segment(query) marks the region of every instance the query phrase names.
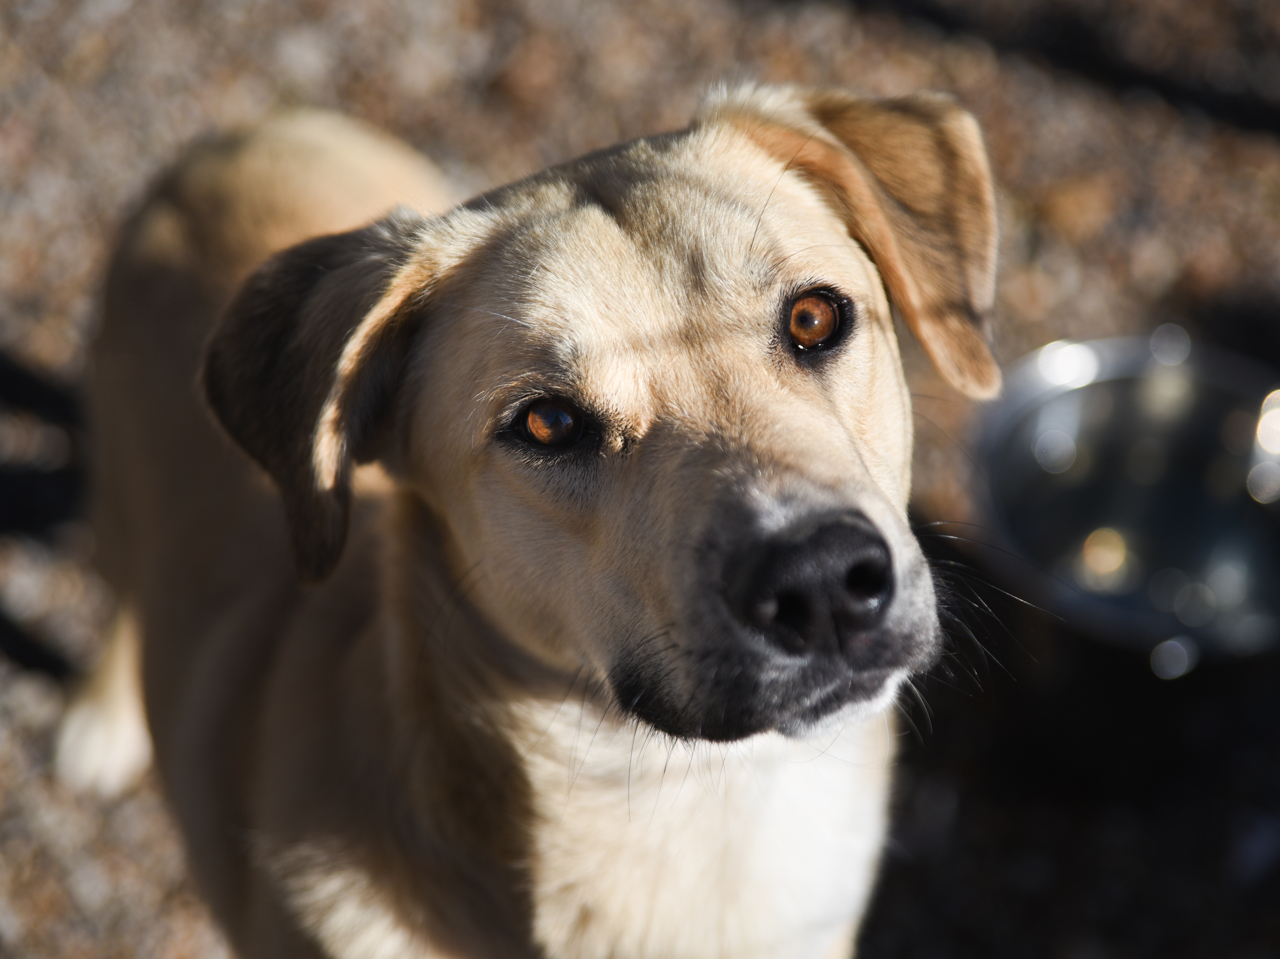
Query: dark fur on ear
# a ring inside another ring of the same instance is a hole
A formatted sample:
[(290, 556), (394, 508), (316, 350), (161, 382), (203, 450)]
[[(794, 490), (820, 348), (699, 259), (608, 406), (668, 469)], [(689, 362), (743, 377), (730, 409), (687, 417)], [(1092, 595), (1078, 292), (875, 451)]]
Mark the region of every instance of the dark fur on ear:
[(364, 229), (310, 240), (274, 256), (253, 274), (227, 309), (207, 345), (203, 369), (204, 392), (219, 421), (234, 440), (273, 477), (285, 504), (298, 570), (305, 579), (321, 579), (330, 573), (341, 555), (347, 533), (352, 462), (365, 462), (384, 454), (391, 403), (401, 379), (412, 324), (406, 321), (413, 292), (405, 274), (417, 244), (418, 219), (397, 213)]

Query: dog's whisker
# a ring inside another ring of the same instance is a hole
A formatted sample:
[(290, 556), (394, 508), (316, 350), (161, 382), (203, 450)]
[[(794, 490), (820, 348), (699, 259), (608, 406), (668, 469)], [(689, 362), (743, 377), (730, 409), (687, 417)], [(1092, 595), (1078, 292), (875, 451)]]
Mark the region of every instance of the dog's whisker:
[[(530, 745), (530, 751), (534, 751), (545, 741), (561, 715), (579, 680), (583, 675), (585, 664), (580, 664), (578, 668), (573, 674), (568, 686), (555, 711), (538, 736)], [(584, 704), (586, 692), (584, 681)]]
[[(1017, 638), (981, 595), (972, 581), (963, 576), (957, 576), (952, 582), (953, 595), (963, 598), (967, 598), (972, 605), (971, 607), (983, 613), (988, 621), (992, 622), (1010, 638), (1016, 642)], [(1034, 609), (1034, 604), (1025, 603)], [(996, 589), (999, 593), (1004, 591)]]
[[(1061, 616), (1045, 608), (1034, 602), (1002, 588), (993, 583), (970, 565), (956, 560), (933, 558), (929, 562), (934, 567), (944, 566), (964, 574), (964, 579), (976, 581), (1011, 600), (1061, 622), (1066, 622)], [(924, 535), (976, 543), (988, 548), (1000, 549), (987, 544), (948, 534), (928, 533)], [(1062, 585), (1069, 586), (1066, 582), (1055, 576), (1053, 578)], [(1016, 558), (1021, 558), (1007, 551), (998, 550)]]
[(958, 440), (947, 430), (942, 427), (925, 414), (913, 407), (913, 416), (919, 419), (932, 428), (934, 432), (951, 446), (954, 452), (958, 453), (967, 463), (969, 467), (979, 473), (987, 484), (990, 485), (990, 478), (985, 469), (967, 445)]
[(894, 707), (895, 712), (908, 727), (912, 736), (917, 743), (924, 743), (924, 738), (909, 709), (902, 702), (895, 702)]
[[(580, 766), (575, 773), (574, 763), (582, 728), (583, 719), (586, 714), (589, 688), (585, 683), (577, 710), (577, 720), (567, 756), (566, 777), (566, 795), (571, 793), (574, 782), (582, 771)], [(582, 761), (585, 765), (585, 754)], [(603, 721), (603, 712), (600, 720)]]
[(912, 677), (907, 677), (905, 684), (915, 700), (919, 705), (923, 713), (927, 733), (932, 734), (933, 730), (933, 715), (932, 710), (925, 698)]
[[(1002, 661), (981, 641), (963, 613), (976, 612), (993, 621), (1001, 628), (1008, 632), (1003, 623), (986, 607), (975, 602), (973, 597), (960, 592), (961, 587), (972, 594), (974, 588), (963, 579), (957, 579), (948, 590), (950, 595), (964, 602), (961, 606), (939, 605), (940, 621), (949, 638), (964, 638), (978, 654), (982, 663), (993, 663), (1006, 674), (1012, 675)], [(954, 660), (980, 688), (982, 684), (976, 668), (971, 666), (967, 658), (956, 656)]]
[(499, 312), (484, 309), (466, 304), (435, 300), (440, 305), (504, 319), (524, 328), (532, 328), (532, 324), (528, 321)]
[(637, 733), (639, 729), (639, 722), (632, 722), (632, 733), (629, 753), (628, 758), (627, 783), (627, 821), (631, 823), (631, 803), (632, 769), (635, 758), (635, 742)]
[(665, 779), (671, 759), (677, 745), (677, 740), (673, 737), (667, 735), (668, 746), (657, 788), (655, 794), (654, 801), (649, 821), (651, 825), (656, 815), (660, 801), (662, 789), (665, 783)]
[(1002, 671), (1009, 672), (1002, 662), (979, 640), (975, 631), (963, 617), (960, 612), (972, 610), (979, 612), (1007, 633), (1008, 629), (990, 608), (976, 593), (972, 585), (963, 579), (957, 579), (949, 589), (950, 595), (965, 602), (966, 606), (955, 608), (944, 605), (938, 608), (949, 635), (953, 636), (958, 632), (960, 636), (968, 640), (979, 652), (984, 659), (994, 662)]
[(817, 134), (816, 132), (809, 135), (797, 149), (784, 166), (774, 183), (757, 217), (747, 252), (747, 259), (753, 253), (755, 244), (763, 218), (769, 206), (778, 187), (796, 160)]
[(606, 701), (591, 737), (588, 742), (581, 761), (570, 782), (570, 792), (585, 768), (592, 748), (609, 712), (613, 705), (611, 701)]
[[(942, 617), (945, 622), (943, 628), (951, 631), (950, 635), (955, 635), (955, 631), (959, 631), (961, 638), (968, 640), (982, 657), (984, 662), (990, 659), (995, 660), (991, 653), (974, 632), (972, 628), (959, 614), (951, 609), (945, 609), (942, 613)], [(960, 662), (966, 662), (962, 658)]]
[(811, 244), (786, 254), (775, 261), (775, 265), (781, 267), (789, 262), (815, 250), (832, 249), (843, 249), (843, 244), (833, 243), (835, 244)]

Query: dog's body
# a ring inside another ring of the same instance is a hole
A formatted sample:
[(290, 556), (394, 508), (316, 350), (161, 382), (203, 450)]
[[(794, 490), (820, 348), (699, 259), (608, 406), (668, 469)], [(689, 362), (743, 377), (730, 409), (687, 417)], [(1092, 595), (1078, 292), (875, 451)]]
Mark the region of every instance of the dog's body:
[[(112, 270), (94, 364), (97, 518), (103, 570), (121, 597), (122, 614), (100, 681), (67, 719), (59, 762), (68, 779), (113, 788), (146, 763), (145, 737), (128, 708), (128, 666), (141, 644), (146, 708), (159, 767), (185, 834), (198, 883), (239, 952), (248, 956), (833, 957), (849, 953), (883, 842), (891, 737), (885, 711), (904, 675), (930, 661), (939, 639), (931, 577), (904, 520), (910, 481), (911, 418), (885, 288), (949, 380), (973, 395), (990, 394), (999, 378), (976, 328), (990, 304), (994, 234), (989, 177), (973, 120), (938, 97), (875, 103), (832, 94), (750, 89), (714, 98), (689, 130), (590, 156), (432, 218), (451, 202), (439, 174), (404, 148), (343, 120), (309, 114), (277, 121), (251, 137), (202, 149), (166, 180), (126, 230)], [(203, 361), (203, 387), (229, 434), (270, 472), (274, 485), (216, 427), (195, 385)], [(108, 714), (117, 732), (96, 741), (85, 731)], [(357, 229), (397, 205), (415, 210)], [(324, 583), (299, 585), (293, 563)]]

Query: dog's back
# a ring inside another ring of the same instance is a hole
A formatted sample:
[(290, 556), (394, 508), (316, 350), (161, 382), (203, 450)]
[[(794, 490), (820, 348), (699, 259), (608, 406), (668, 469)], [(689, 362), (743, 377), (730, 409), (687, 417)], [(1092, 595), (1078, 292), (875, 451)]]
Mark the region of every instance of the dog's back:
[[(300, 596), (280, 501), (267, 477), (221, 433), (200, 394), (197, 369), (209, 331), (246, 276), (271, 254), (311, 237), (356, 228), (401, 205), (425, 212), (445, 210), (450, 200), (444, 180), (425, 160), (398, 142), (336, 115), (308, 111), (282, 115), (251, 134), (201, 144), (159, 183), (124, 228), (108, 275), (103, 318), (92, 355), (89, 402), (94, 447), (93, 508), (98, 565), (118, 596), (120, 609), (101, 680), (117, 687), (83, 699), (67, 723), (58, 761), (64, 778), (108, 793), (124, 788), (146, 762), (145, 729), (127, 697), (139, 664), (138, 631), (147, 636), (143, 686), (158, 765), (181, 817), (206, 894), (241, 885), (245, 841), (209, 833), (207, 823), (243, 821), (234, 808), (244, 799), (228, 792), (230, 766), (252, 762), (244, 716), (249, 718), (283, 621)], [(356, 535), (344, 574), (348, 606), (369, 605), (356, 582), (368, 556)], [(222, 921), (235, 925), (231, 904), (213, 902)]]

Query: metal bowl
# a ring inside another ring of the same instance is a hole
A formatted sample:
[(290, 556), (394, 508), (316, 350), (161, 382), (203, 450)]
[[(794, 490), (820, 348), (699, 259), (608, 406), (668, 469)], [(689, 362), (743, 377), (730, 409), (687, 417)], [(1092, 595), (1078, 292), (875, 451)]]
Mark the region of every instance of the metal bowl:
[(1005, 394), (981, 421), (974, 498), (999, 547), (988, 552), (998, 577), (1086, 632), (1150, 652), (1153, 670), (1169, 678), (1190, 670), (1201, 655), (1235, 658), (1268, 650), (1280, 642), (1280, 390), (1280, 375), (1242, 356), (1194, 343), (1180, 327), (1169, 323), (1149, 337), (1051, 343), (1020, 361), (1008, 376)]

